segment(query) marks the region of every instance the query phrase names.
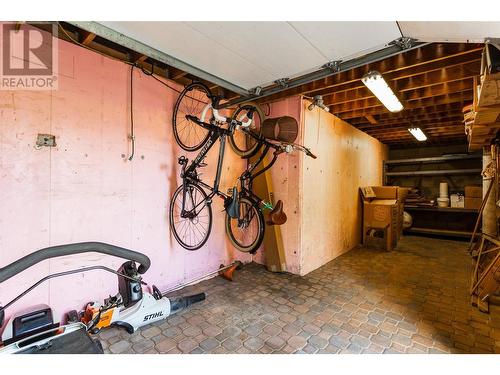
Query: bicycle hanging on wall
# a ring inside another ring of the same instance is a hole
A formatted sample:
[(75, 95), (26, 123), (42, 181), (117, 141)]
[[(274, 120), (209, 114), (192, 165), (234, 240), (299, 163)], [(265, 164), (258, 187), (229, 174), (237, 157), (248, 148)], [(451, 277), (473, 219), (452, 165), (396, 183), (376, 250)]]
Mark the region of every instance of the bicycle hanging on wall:
[[(277, 221), (270, 224), (282, 224), (283, 218), (281, 211), (282, 204), (278, 201), (275, 207), (258, 197), (251, 188), (254, 179), (272, 167), (281, 153), (289, 153), (295, 150), (301, 150), (311, 157), (316, 158), (307, 148), (290, 142), (271, 141), (263, 136), (260, 127), (264, 120), (264, 115), (257, 105), (249, 104), (242, 106), (230, 117), (221, 116), (217, 109), (219, 98), (213, 95), (207, 87), (200, 83), (194, 83), (187, 86), (180, 95), (174, 108), (173, 119), (174, 136), (180, 147), (187, 151), (201, 150), (188, 167), (188, 159), (184, 156), (179, 157), (178, 161), (181, 166), (182, 184), (174, 191), (170, 204), (169, 220), (172, 232), (177, 242), (187, 250), (197, 250), (205, 244), (209, 237), (212, 226), (212, 198), (217, 195), (223, 199), (226, 216), (225, 222), (226, 232), (231, 242), (239, 251), (254, 253), (260, 246), (264, 237), (265, 222), (262, 210), (268, 209), (275, 215), (270, 215), (271, 221), (274, 217)], [(247, 168), (238, 178), (240, 190), (235, 185), (228, 194), (219, 190), (219, 186), (227, 136), (232, 149), (241, 157), (248, 158), (254, 155), (262, 148), (262, 152), (255, 163)], [(218, 140), (220, 144), (216, 174), (213, 186), (208, 185), (200, 179), (197, 169), (206, 165), (203, 159)], [(274, 150), (272, 161), (257, 172), (256, 169), (263, 164), (266, 155), (271, 149)], [(221, 127), (227, 123), (227, 128)]]

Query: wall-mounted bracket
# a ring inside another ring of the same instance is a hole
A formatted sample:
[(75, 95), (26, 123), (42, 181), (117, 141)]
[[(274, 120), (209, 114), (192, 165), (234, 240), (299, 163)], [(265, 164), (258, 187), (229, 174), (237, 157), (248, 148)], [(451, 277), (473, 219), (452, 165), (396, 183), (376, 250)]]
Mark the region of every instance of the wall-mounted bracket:
[(260, 86), (258, 86), (254, 88), (250, 90), (250, 91), (252, 95), (260, 96), (262, 91), (262, 87)]
[(340, 65), (342, 62), (342, 60), (334, 60), (336, 61), (331, 61), (323, 65), (322, 67), (326, 69), (330, 69), (333, 72), (339, 72), (341, 67)]
[(416, 39), (408, 37), (401, 37), (388, 44), (393, 45), (395, 45), (399, 47), (403, 50), (406, 50), (412, 48), (417, 41)]
[(281, 78), (274, 81), (274, 83), (275, 83), (283, 88), (284, 88), (288, 87), (288, 83), (290, 79), (288, 78)]
[(36, 144), (39, 147), (56, 147), (56, 145), (55, 136), (50, 134), (38, 134)]

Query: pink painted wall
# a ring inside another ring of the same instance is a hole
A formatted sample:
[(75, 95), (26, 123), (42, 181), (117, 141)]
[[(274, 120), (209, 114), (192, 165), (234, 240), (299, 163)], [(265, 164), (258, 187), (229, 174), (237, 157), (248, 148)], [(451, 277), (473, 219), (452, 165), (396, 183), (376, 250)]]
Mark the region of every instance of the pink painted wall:
[[(207, 244), (200, 250), (192, 252), (182, 249), (170, 234), (168, 220), (168, 206), (172, 193), (180, 182), (177, 157), (186, 153), (177, 146), (173, 138), (171, 119), (174, 104), (178, 94), (136, 70), (134, 74), (134, 98), (136, 157), (131, 163), (121, 156), (129, 153), (129, 66), (60, 40), (59, 45), (59, 89), (52, 91), (0, 91), (0, 266), (4, 266), (29, 253), (47, 246), (86, 241), (101, 241), (143, 252), (151, 258), (153, 264), (144, 277), (146, 282), (154, 283), (162, 290), (205, 274), (237, 258), (248, 263), (252, 258), (233, 249), (225, 237), (223, 207), (219, 200), (214, 201), (212, 234)], [(116, 276), (99, 270), (52, 280), (39, 287), (8, 310), (7, 315), (28, 306), (46, 302), (60, 314), (71, 309), (78, 309), (91, 300), (100, 300), (117, 292)], [(81, 267), (101, 264), (117, 269), (123, 260), (91, 253), (45, 261), (0, 285), (0, 303), (5, 303), (42, 277), (50, 273)], [(227, 189), (242, 171), (245, 163), (228, 149), (220, 188)], [(57, 148), (34, 149), (37, 133), (47, 133), (56, 135)], [(214, 176), (218, 146), (209, 155), (204, 179), (211, 184)]]
[[(177, 157), (185, 153), (174, 142), (171, 121), (173, 107), (178, 94), (136, 70), (134, 74), (134, 100), (136, 155), (132, 163), (122, 157), (130, 152), (129, 83), (130, 66), (63, 41), (59, 41), (59, 89), (52, 91), (0, 91), (0, 267), (43, 247), (85, 241), (101, 241), (143, 252), (151, 258), (153, 264), (144, 279), (163, 290), (198, 277), (236, 259), (249, 262), (253, 257), (235, 250), (226, 238), (222, 203), (216, 199), (213, 206), (214, 223), (210, 239), (202, 249), (192, 252), (182, 249), (170, 234), (168, 220), (168, 205), (173, 191), (180, 183)], [(347, 228), (357, 223), (357, 190), (360, 185), (379, 183), (382, 165), (375, 159), (367, 162), (369, 153), (384, 148), (377, 141), (328, 114), (320, 120), (310, 117), (317, 112), (304, 110), (304, 102), (299, 96), (262, 106), (269, 118), (288, 115), (296, 118), (301, 128), (297, 141), (311, 148), (320, 158), (313, 160), (298, 152), (280, 156), (272, 171), (275, 198), (283, 200), (288, 220), (281, 228), (285, 247), (287, 271), (304, 275), (357, 244), (357, 228)], [(78, 309), (91, 300), (100, 300), (117, 292), (116, 276), (98, 270), (50, 281), (40, 286), (7, 311), (7, 315), (33, 304), (48, 303), (60, 315), (71, 309)], [(42, 277), (53, 272), (100, 264), (117, 269), (123, 260), (92, 253), (45, 261), (0, 285), (0, 303), (5, 303)], [(221, 184), (222, 191), (232, 186), (246, 164), (227, 148)], [(346, 202), (336, 205), (329, 199), (326, 204), (318, 199), (324, 191), (324, 186), (331, 186), (331, 192), (347, 191)], [(37, 133), (56, 134), (57, 147), (38, 149), (34, 147)], [(212, 183), (215, 171), (218, 146), (209, 155), (203, 176), (206, 183)], [(359, 178), (352, 177), (348, 166), (354, 161), (358, 167)], [(261, 248), (253, 259), (265, 264), (265, 251)], [(353, 217), (346, 219), (346, 211)]]

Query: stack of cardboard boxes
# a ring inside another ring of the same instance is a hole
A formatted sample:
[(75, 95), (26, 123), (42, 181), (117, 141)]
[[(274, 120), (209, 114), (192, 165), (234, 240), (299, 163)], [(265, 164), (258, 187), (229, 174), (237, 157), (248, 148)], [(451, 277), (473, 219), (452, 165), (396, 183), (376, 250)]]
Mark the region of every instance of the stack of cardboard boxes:
[(393, 186), (370, 186), (361, 188), (363, 200), (363, 244), (377, 247), (381, 247), (389, 251), (395, 248), (402, 232), (404, 201), (409, 189)]
[(480, 186), (474, 186), (470, 185), (472, 186), (465, 186), (465, 198), (464, 207), (467, 209), (479, 209), (481, 205), (482, 201), (482, 187)]

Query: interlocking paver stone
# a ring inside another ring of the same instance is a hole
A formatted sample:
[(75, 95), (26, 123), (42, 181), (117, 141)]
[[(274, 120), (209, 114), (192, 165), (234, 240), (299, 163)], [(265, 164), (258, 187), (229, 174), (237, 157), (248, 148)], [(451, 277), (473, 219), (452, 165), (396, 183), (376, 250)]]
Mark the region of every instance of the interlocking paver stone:
[(322, 338), (318, 336), (312, 336), (308, 341), (309, 343), (319, 349), (324, 349), (327, 345), (328, 347), (329, 341), (326, 339)]
[(212, 337), (210, 337), (200, 342), (199, 346), (204, 350), (208, 352), (214, 349), (220, 345), (219, 341)]
[(164, 339), (156, 344), (155, 347), (160, 353), (166, 353), (175, 347), (176, 347), (177, 343), (173, 339), (169, 338), (164, 338)]
[(266, 272), (265, 267), (254, 264), (245, 265), (232, 283), (217, 277), (205, 281), (178, 293), (184, 295), (207, 291), (207, 300), (164, 320), (142, 328), (132, 335), (121, 329), (113, 328), (103, 329), (98, 335), (107, 353), (182, 353), (350, 353), (355, 352), (372, 353), (393, 352), (416, 353), (488, 353), (500, 351), (500, 323), (493, 331), (490, 315), (481, 313), (469, 304), (468, 289), (470, 258), (465, 250), (467, 243), (423, 238), (403, 237), (395, 251), (390, 252), (360, 247), (349, 252), (303, 277)]
[(130, 342), (123, 340), (121, 340), (117, 342), (108, 347), (110, 352), (115, 354), (122, 353), (127, 350), (131, 346)]
[(254, 352), (256, 352), (264, 346), (264, 341), (261, 339), (257, 337), (250, 337), (250, 338), (246, 340), (243, 344), (244, 346)]

